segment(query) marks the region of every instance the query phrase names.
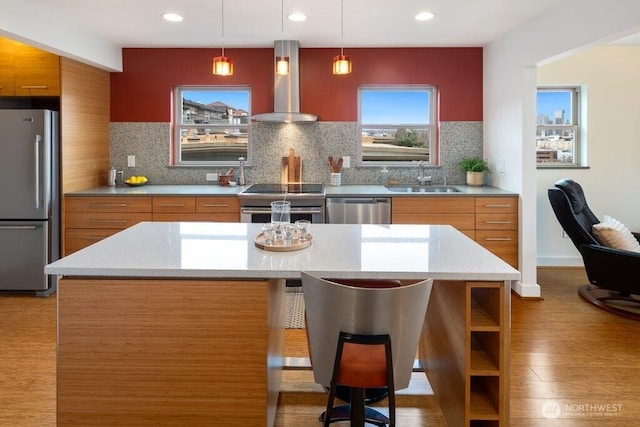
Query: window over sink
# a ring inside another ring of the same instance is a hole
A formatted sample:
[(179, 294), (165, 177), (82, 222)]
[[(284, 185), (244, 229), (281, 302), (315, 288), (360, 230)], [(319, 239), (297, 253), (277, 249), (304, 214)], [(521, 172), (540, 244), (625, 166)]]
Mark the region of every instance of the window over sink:
[(172, 164), (183, 166), (224, 166), (237, 164), (238, 158), (243, 156), (250, 163), (249, 135), (251, 92), (249, 87), (202, 86), (198, 87), (182, 86), (176, 88), (174, 92), (173, 151)]
[(358, 91), (358, 126), (361, 140), (358, 146), (358, 165), (389, 165), (393, 166), (412, 165), (421, 161), (434, 166), (437, 162), (436, 149), (438, 140), (436, 103), (437, 91), (436, 86), (424, 85), (386, 85), (384, 86), (361, 86)]

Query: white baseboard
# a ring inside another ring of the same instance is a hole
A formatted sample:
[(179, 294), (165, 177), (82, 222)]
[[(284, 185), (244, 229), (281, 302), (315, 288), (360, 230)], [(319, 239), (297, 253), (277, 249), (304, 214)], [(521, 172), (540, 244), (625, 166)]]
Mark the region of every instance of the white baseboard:
[(524, 298), (530, 298), (534, 297), (539, 298), (541, 295), (541, 287), (537, 284), (525, 284), (519, 281), (514, 281), (512, 284), (512, 290), (520, 296)]
[(537, 266), (546, 267), (555, 267), (568, 266), (572, 267), (577, 266), (585, 266), (581, 257), (537, 257)]

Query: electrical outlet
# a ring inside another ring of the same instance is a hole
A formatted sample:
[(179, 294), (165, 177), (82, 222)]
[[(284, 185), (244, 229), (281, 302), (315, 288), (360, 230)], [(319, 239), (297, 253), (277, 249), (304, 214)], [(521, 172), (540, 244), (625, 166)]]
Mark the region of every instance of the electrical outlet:
[(498, 172), (500, 173), (504, 173), (505, 171), (505, 160), (503, 159), (499, 159), (498, 162)]
[(135, 155), (128, 155), (127, 158), (127, 166), (130, 167), (135, 167)]
[(218, 173), (206, 173), (206, 181), (218, 181)]
[(350, 156), (344, 156), (342, 157), (343, 161), (343, 165), (342, 163), (343, 168), (350, 168)]

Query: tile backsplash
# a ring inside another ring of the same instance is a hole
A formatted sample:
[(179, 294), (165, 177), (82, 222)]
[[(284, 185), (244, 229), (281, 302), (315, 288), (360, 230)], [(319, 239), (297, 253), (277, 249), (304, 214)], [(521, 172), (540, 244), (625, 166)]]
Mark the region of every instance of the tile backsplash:
[[(316, 122), (303, 124), (251, 123), (252, 163), (245, 170), (247, 184), (258, 182), (280, 182), (281, 159), (289, 154), (290, 147), (301, 157), (303, 182), (319, 182), (329, 185), (330, 173), (327, 157), (351, 156), (352, 166), (342, 170), (342, 184), (374, 184), (380, 181), (380, 167), (355, 167), (358, 138), (356, 122)], [(170, 123), (112, 122), (111, 127), (111, 165), (124, 172), (125, 176), (144, 174), (155, 184), (213, 184), (204, 178), (207, 172), (223, 172), (227, 168), (201, 167), (178, 167), (169, 165), (170, 149)], [(482, 122), (440, 122), (440, 166), (429, 169), (428, 174), (432, 175), (434, 184), (441, 184), (445, 175), (448, 184), (465, 184), (465, 175), (457, 166), (462, 157), (482, 156)], [(389, 177), (403, 183), (416, 183), (417, 167), (389, 167)], [(136, 155), (136, 167), (127, 167), (127, 155)]]

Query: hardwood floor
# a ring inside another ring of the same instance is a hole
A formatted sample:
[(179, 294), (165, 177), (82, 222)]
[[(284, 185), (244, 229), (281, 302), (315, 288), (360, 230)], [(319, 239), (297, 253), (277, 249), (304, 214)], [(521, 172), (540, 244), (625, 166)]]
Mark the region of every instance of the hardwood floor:
[[(638, 425), (640, 406), (637, 396), (640, 389), (640, 323), (604, 312), (584, 302), (577, 294), (578, 285), (588, 283), (581, 268), (539, 268), (538, 279), (542, 289), (543, 300), (524, 300), (512, 296), (511, 379), (511, 427), (542, 426), (627, 426)], [(38, 298), (20, 295), (0, 295), (0, 426), (55, 427), (55, 298)], [(311, 371), (285, 371), (283, 388), (276, 418), (276, 427), (316, 426), (318, 414), (324, 409), (326, 394), (313, 381)], [(427, 383), (417, 376), (410, 389), (398, 393), (398, 427), (446, 426), (434, 397), (419, 394), (429, 390)], [(302, 330), (287, 330), (286, 351), (289, 356), (306, 356), (306, 338)], [(380, 403), (386, 409), (386, 400)]]

